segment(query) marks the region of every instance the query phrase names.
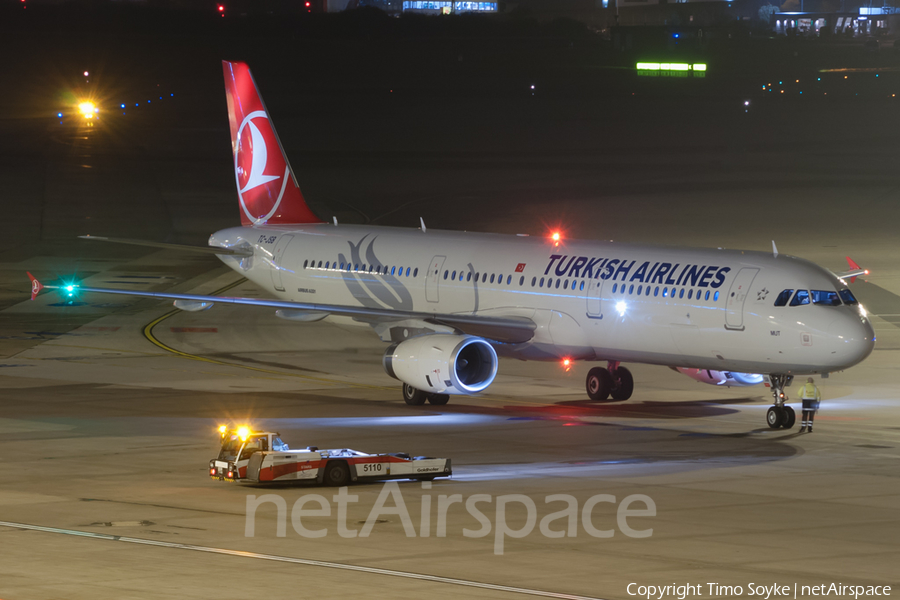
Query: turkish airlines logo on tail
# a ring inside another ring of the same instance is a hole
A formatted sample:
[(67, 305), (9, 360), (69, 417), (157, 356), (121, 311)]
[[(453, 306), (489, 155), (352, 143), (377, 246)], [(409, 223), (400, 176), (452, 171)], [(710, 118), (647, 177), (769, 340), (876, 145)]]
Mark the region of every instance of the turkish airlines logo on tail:
[(267, 114), (263, 111), (253, 111), (243, 119), (237, 133), (237, 149), (235, 153), (235, 173), (238, 192), (242, 209), (252, 224), (263, 224), (277, 212), (283, 198), (289, 177), (289, 169), (281, 154), (279, 146)]

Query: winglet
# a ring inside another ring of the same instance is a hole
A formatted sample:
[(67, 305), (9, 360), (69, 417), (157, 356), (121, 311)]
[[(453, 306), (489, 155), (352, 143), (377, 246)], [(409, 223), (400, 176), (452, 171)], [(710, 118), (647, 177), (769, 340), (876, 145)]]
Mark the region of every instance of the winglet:
[(777, 248), (774, 240), (772, 240), (773, 257), (777, 258), (778, 254)]
[(26, 272), (31, 282), (31, 300), (34, 300), (44, 287), (30, 272)]
[(856, 279), (858, 275), (868, 275), (870, 270), (863, 269), (853, 260), (847, 255), (846, 259), (850, 268), (851, 272), (857, 273), (850, 278), (851, 283), (855, 283)]

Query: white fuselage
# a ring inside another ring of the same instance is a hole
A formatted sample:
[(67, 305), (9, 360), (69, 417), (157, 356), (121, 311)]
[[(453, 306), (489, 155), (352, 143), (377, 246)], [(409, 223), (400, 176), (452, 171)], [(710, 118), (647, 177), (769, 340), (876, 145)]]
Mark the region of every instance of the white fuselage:
[(279, 299), (299, 302), (446, 314), (466, 314), (529, 318), (538, 326), (530, 342), (494, 344), (499, 354), (530, 360), (610, 360), (754, 373), (808, 374), (843, 370), (863, 360), (874, 348), (874, 332), (859, 304), (775, 306), (775, 299), (784, 290), (840, 291), (844, 283), (826, 270), (803, 259), (770, 253), (565, 240), (558, 242), (536, 237), (346, 225), (315, 224), (279, 227), (241, 227), (222, 230), (211, 236), (210, 245), (253, 247), (254, 258), (221, 257), (224, 262)]

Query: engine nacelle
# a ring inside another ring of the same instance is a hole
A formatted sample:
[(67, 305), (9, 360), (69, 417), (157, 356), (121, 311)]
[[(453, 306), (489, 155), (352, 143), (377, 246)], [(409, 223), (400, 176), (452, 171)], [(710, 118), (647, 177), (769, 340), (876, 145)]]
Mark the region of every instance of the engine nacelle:
[(764, 376), (761, 374), (754, 374), (691, 368), (686, 368), (676, 367), (675, 370), (699, 382), (713, 385), (742, 387), (756, 385), (764, 382)]
[(383, 358), (383, 366), (388, 375), (420, 390), (431, 393), (460, 394), (472, 394), (482, 391), (492, 383), (497, 373), (498, 359), (496, 352), (488, 342), (475, 336), (444, 334), (430, 334), (415, 337), (392, 345), (387, 349)]

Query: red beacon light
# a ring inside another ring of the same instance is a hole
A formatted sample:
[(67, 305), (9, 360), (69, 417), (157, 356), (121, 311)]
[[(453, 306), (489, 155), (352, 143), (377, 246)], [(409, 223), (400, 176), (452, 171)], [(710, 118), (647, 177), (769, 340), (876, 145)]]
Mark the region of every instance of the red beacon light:
[(550, 236), (551, 241), (552, 241), (554, 246), (559, 246), (561, 239), (562, 241), (562, 236), (560, 232), (558, 231), (554, 231)]
[(571, 370), (572, 366), (572, 360), (568, 358), (564, 358), (561, 362), (563, 368), (565, 372), (569, 372)]

